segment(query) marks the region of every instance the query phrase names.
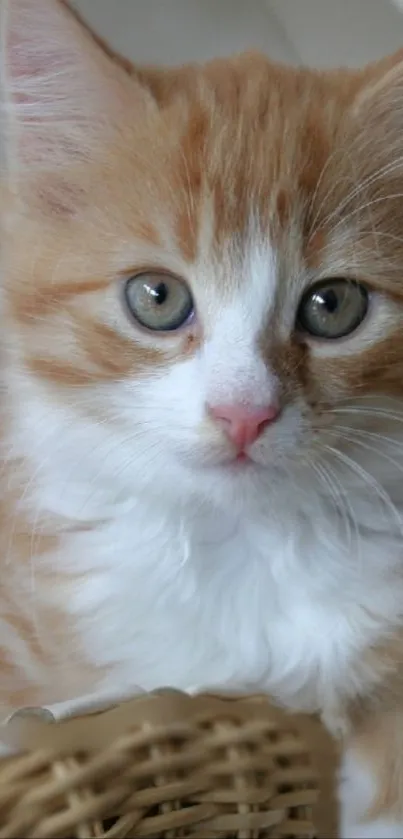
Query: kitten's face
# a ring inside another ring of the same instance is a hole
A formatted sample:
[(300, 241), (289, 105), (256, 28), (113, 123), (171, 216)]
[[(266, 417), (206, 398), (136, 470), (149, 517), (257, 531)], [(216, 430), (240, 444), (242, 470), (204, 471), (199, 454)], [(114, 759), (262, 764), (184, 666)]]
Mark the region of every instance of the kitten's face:
[[(76, 422), (85, 430), (83, 451), (88, 455), (92, 438), (101, 474), (122, 480), (127, 491), (142, 484), (222, 498), (255, 493), (308, 473), (319, 477), (327, 461), (342, 467), (354, 479), (358, 475), (343, 457), (361, 464), (388, 429), (391, 446), (400, 427), (396, 419), (403, 390), (402, 174), (396, 94), (403, 71), (396, 71), (397, 59), (361, 74), (318, 74), (273, 66), (262, 57), (243, 57), (197, 70), (129, 75), (85, 40), (72, 20), (66, 30), (65, 10), (54, 0), (39, 0), (47, 14), (64, 23), (63, 50), (53, 53), (55, 69), (70, 57), (91, 69), (88, 96), (97, 116), (104, 95), (104, 117), (87, 148), (74, 144), (74, 131), (62, 147), (59, 122), (54, 141), (49, 113), (35, 134), (24, 112), (19, 130), (19, 156), (28, 170), (18, 184), (22, 201), (4, 212), (4, 252), (9, 336), (16, 344), (21, 366), (65, 417), (64, 450), (71, 453), (78, 441), (70, 430)], [(13, 45), (19, 33), (17, 15), (10, 48), (9, 74), (18, 80), (38, 77), (38, 67), (29, 68)], [(74, 124), (84, 92), (71, 86), (61, 95), (54, 76), (55, 96), (66, 99), (66, 121)], [(13, 0), (34, 22), (36, 12), (21, 0)], [(52, 42), (42, 47), (51, 73)], [(60, 424), (50, 421), (60, 451)], [(94, 131), (95, 116), (86, 127)]]

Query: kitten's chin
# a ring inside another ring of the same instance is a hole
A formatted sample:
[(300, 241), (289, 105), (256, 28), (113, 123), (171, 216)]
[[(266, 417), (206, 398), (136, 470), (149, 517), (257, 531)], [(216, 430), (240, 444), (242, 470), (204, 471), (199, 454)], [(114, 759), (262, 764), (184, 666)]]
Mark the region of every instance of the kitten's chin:
[[(208, 452), (195, 448), (187, 453), (176, 453), (176, 466), (172, 463), (172, 470), (168, 470), (170, 477), (168, 489), (169, 500), (180, 499), (181, 506), (189, 504), (194, 512), (194, 505), (200, 505), (200, 511), (212, 506), (236, 516), (253, 515), (258, 510), (268, 514), (277, 503), (278, 497), (283, 497), (284, 490), (289, 494), (290, 476), (283, 459), (278, 456), (277, 462), (260, 462), (253, 456), (238, 458), (226, 452)], [(163, 481), (158, 483), (160, 490), (167, 491), (167, 486)], [(172, 482), (173, 473), (176, 477)]]
[(209, 498), (217, 496), (230, 498), (238, 496), (244, 500), (266, 494), (289, 478), (289, 475), (284, 463), (284, 458), (271, 452), (272, 457), (267, 457), (268, 452), (243, 452), (238, 454), (225, 450), (202, 450), (197, 448), (183, 456), (179, 455), (179, 461), (184, 469), (183, 475), (187, 484), (189, 481), (198, 494)]

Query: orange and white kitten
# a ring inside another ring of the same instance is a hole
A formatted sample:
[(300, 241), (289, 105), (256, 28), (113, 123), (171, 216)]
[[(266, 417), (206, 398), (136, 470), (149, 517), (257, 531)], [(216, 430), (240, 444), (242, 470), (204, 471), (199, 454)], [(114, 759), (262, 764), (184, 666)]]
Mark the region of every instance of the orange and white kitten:
[(317, 712), (345, 739), (341, 834), (346, 837), (403, 837), (403, 58), (401, 54), (359, 71), (317, 72), (272, 64), (264, 56), (248, 55), (177, 70), (137, 69), (111, 53), (60, 0), (1, 0), (2, 24), (1, 127), (5, 161), (1, 191), (1, 324), (2, 462), (1, 483), (0, 700), (4, 709), (72, 700), (83, 695), (162, 686), (266, 691), (289, 708)]

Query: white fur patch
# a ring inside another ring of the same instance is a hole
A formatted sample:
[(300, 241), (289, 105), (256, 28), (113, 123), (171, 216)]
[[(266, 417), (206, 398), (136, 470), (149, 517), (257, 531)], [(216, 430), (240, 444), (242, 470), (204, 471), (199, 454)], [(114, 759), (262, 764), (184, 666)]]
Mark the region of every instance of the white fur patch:
[(376, 794), (375, 782), (369, 767), (364, 766), (358, 758), (350, 752), (344, 758), (342, 769), (342, 779), (339, 790), (341, 810), (340, 833), (340, 839), (403, 839), (403, 822), (397, 822), (386, 813), (380, 818), (373, 820), (367, 820), (366, 814), (370, 808)]

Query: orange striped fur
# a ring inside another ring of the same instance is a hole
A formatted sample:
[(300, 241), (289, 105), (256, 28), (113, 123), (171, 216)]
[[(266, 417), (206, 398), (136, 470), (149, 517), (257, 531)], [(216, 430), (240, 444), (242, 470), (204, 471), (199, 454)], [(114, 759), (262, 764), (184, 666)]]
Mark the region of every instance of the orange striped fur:
[[(279, 65), (252, 53), (187, 68), (138, 68), (111, 51), (62, 0), (3, 0), (2, 124), (6, 157), (1, 186), (1, 236), (2, 468), (1, 475), (0, 704), (6, 712), (22, 705), (61, 702), (99, 689), (168, 684), (185, 689), (208, 686), (263, 689), (291, 708), (318, 712), (346, 738), (345, 785), (341, 787), (343, 837), (403, 836), (403, 758), (400, 747), (403, 645), (403, 490), (403, 236), (403, 53), (360, 70), (323, 72)], [(300, 328), (297, 315), (303, 296), (316, 282), (343, 278), (363, 284), (371, 300), (368, 315), (354, 333), (338, 340), (317, 340)], [(194, 312), (179, 330), (155, 332), (145, 328), (125, 310), (125, 281), (144, 273), (182, 281), (194, 299)], [(227, 425), (216, 421), (217, 410), (234, 403), (236, 411), (276, 406), (280, 417), (236, 460)]]

